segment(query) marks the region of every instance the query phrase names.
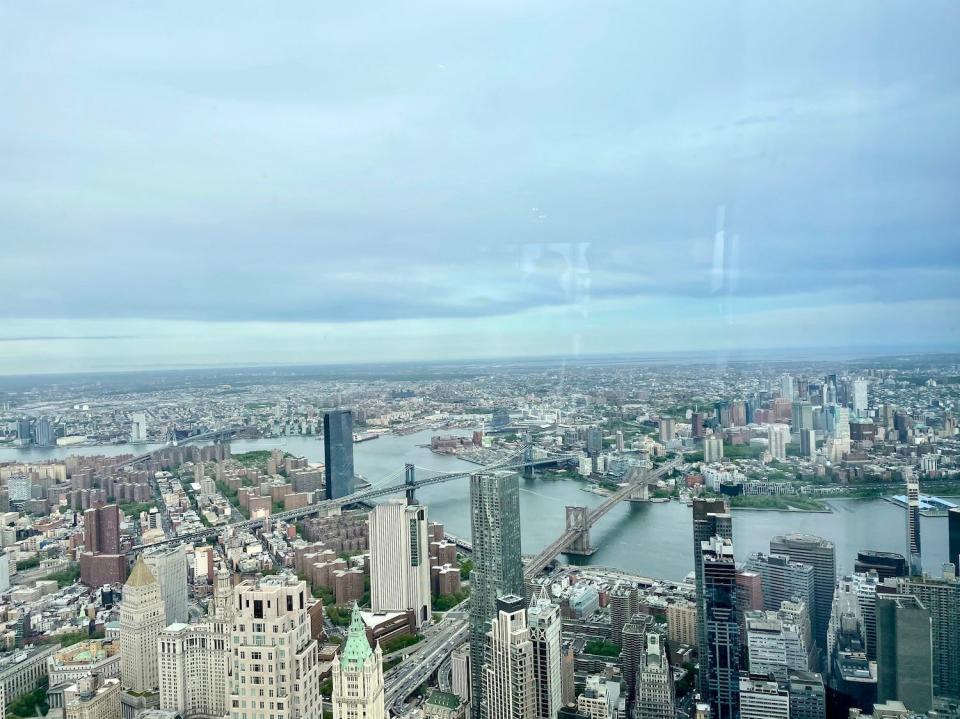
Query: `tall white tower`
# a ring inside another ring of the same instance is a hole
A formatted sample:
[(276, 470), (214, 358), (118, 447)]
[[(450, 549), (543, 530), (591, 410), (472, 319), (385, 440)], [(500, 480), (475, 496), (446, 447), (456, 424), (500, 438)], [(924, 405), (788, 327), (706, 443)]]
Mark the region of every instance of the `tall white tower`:
[(146, 414), (142, 412), (136, 412), (132, 414), (131, 435), (130, 439), (132, 443), (141, 443), (147, 441), (147, 423)]
[(906, 498), (907, 502), (906, 515), (907, 548), (909, 556), (910, 572), (914, 577), (922, 574), (920, 509), (920, 490), (919, 481), (914, 475), (910, 468), (904, 468), (904, 474), (906, 485)]
[(484, 701), (481, 705), (481, 719), (525, 719), (536, 716), (536, 696), (534, 682), (533, 647), (527, 622), (523, 599), (512, 594), (497, 599), (497, 615), (492, 621), (487, 643), (486, 662), (483, 669), (484, 683)]
[(332, 704), (334, 719), (382, 719), (385, 715), (382, 655), (379, 645), (371, 650), (366, 634), (366, 629), (358, 607), (355, 603), (347, 640), (332, 668)]
[(145, 562), (141, 553), (123, 589), (123, 595), (120, 608), (121, 677), (123, 688), (140, 694), (156, 692), (159, 686), (158, 657), (158, 637), (165, 624), (165, 614), (158, 581)]
[(430, 567), (426, 507), (406, 504), (399, 501), (376, 506), (369, 516), (369, 532), (371, 588), (371, 605), (374, 612), (413, 610), (418, 628), (431, 619)]
[(562, 705), (561, 676), (561, 620), (559, 607), (551, 602), (547, 593), (546, 585), (542, 585), (539, 595), (535, 597), (528, 610), (528, 622), (533, 649), (533, 671), (536, 694), (536, 712), (534, 716), (538, 719), (553, 719)]

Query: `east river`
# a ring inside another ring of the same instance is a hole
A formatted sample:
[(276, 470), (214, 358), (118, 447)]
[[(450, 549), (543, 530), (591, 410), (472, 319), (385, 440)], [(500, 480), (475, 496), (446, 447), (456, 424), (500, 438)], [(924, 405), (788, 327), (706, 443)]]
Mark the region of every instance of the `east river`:
[[(755, 551), (768, 551), (770, 538), (776, 534), (795, 531), (813, 533), (832, 540), (836, 546), (839, 572), (850, 572), (858, 549), (905, 552), (905, 517), (903, 509), (882, 500), (830, 499), (831, 513), (735, 510), (734, 515), (734, 545), (738, 560)], [(691, 509), (681, 503), (635, 504), (624, 502), (610, 511), (591, 531), (591, 542), (599, 550), (589, 558), (576, 561), (634, 572), (647, 576), (679, 580), (692, 570)], [(597, 505), (604, 498), (582, 490), (589, 485), (579, 480), (521, 480), (520, 503), (523, 553), (536, 553), (562, 532), (566, 505)], [(391, 484), (401, 483), (404, 463), (444, 472), (476, 469), (476, 465), (452, 456), (438, 455), (421, 446), (430, 442), (431, 430), (405, 436), (388, 435), (354, 445), (356, 471), (375, 485), (392, 476)], [(444, 523), (449, 533), (470, 537), (468, 481), (464, 478), (420, 490), (417, 499), (428, 505), (430, 518)], [(0, 461), (38, 461), (63, 458), (71, 454), (109, 454), (142, 453), (160, 445), (114, 445), (49, 448), (0, 449)], [(276, 447), (314, 462), (323, 462), (323, 443), (313, 436), (233, 441), (234, 453)], [(938, 574), (947, 557), (947, 530), (945, 517), (923, 517), (921, 523), (924, 566), (931, 574)]]

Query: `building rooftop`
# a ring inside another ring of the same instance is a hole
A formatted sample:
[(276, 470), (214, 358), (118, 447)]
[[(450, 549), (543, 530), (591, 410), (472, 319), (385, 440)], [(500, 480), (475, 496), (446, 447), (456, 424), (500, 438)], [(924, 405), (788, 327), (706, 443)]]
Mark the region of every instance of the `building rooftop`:
[(440, 706), (453, 710), (458, 708), (461, 703), (460, 697), (451, 693), (439, 691), (434, 691), (428, 696), (427, 703), (430, 704)]

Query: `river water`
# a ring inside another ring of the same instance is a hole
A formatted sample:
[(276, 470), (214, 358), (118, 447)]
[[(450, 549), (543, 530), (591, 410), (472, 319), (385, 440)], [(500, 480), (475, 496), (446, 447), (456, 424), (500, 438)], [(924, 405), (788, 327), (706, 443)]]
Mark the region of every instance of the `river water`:
[[(860, 548), (905, 553), (905, 515), (903, 509), (882, 500), (829, 500), (833, 513), (818, 513), (738, 510), (734, 512), (734, 546), (738, 560), (755, 551), (768, 551), (770, 538), (776, 534), (795, 531), (817, 534), (835, 542), (839, 572), (851, 572), (856, 553)], [(574, 558), (579, 562), (618, 568), (648, 576), (679, 580), (692, 570), (691, 508), (677, 502), (658, 504), (633, 504), (625, 502), (612, 509), (591, 532), (591, 542), (599, 550), (589, 558)], [(554, 539), (563, 529), (566, 505), (595, 506), (604, 498), (584, 491), (585, 482), (574, 480), (521, 480), (520, 503), (523, 553), (535, 553)], [(472, 464), (452, 456), (437, 455), (421, 445), (430, 443), (431, 431), (402, 436), (387, 435), (355, 445), (355, 470), (375, 485), (389, 477), (389, 484), (401, 484), (404, 464), (445, 472), (477, 468)], [(456, 480), (417, 491), (418, 500), (428, 506), (430, 519), (443, 522), (450, 533), (470, 537), (468, 481)], [(142, 453), (159, 445), (116, 445), (100, 447), (0, 449), (0, 461), (37, 461), (62, 458), (71, 455)], [(280, 447), (285, 451), (318, 462), (323, 462), (323, 442), (311, 436), (233, 441), (233, 452)], [(924, 568), (937, 575), (947, 558), (947, 529), (944, 517), (923, 517), (921, 522)]]

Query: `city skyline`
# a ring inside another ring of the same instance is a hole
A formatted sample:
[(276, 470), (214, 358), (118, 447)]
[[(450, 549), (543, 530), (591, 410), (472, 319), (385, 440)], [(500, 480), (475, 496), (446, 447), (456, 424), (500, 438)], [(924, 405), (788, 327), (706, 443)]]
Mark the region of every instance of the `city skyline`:
[(48, 13), (34, 5), (4, 7), (9, 59), (0, 75), (14, 111), (0, 118), (6, 158), (0, 176), (6, 300), (0, 312), (0, 373), (290, 362), (353, 362), (378, 357), (408, 360), (862, 344), (874, 342), (877, 317), (897, 344), (945, 347), (956, 334), (960, 257), (954, 237), (959, 73), (951, 50), (959, 16), (948, 3), (933, 3), (921, 14), (908, 4), (784, 7), (699, 5), (692, 13), (615, 3), (606, 14), (572, 6), (492, 4), (440, 7), (420, 3), (395, 9), (291, 7), (282, 15), (265, 8), (234, 14), (215, 4), (186, 12), (103, 6), (93, 13)]

